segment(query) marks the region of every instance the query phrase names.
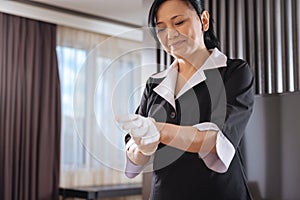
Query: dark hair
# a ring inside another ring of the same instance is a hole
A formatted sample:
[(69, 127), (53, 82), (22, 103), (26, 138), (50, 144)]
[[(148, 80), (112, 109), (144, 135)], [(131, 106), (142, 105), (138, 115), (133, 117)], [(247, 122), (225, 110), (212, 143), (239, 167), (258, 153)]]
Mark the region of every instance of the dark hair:
[[(157, 11), (161, 4), (167, 0), (154, 0), (154, 1), (150, 9), (148, 17), (148, 26), (150, 29), (152, 34), (157, 42), (158, 42), (158, 38), (157, 37), (155, 28), (156, 26), (156, 17)], [(216, 36), (213, 27), (213, 20), (210, 16), (209, 27), (209, 29), (208, 30), (204, 32), (204, 42), (207, 49), (212, 49), (216, 47), (219, 48), (219, 41)], [(204, 10), (204, 5), (202, 0), (183, 0), (193, 7), (196, 12), (198, 14), (199, 18)]]

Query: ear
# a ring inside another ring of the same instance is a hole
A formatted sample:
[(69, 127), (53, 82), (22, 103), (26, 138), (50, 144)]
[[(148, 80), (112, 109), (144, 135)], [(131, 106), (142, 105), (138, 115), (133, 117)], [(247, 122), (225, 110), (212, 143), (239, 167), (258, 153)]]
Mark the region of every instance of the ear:
[(208, 11), (204, 10), (201, 14), (201, 16), (202, 28), (204, 32), (208, 30), (209, 28), (209, 26), (210, 16)]

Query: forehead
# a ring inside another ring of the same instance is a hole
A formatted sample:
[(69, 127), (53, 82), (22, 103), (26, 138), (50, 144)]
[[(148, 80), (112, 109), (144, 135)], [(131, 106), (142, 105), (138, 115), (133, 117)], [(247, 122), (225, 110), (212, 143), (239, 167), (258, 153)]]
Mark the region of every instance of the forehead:
[(173, 18), (175, 16), (179, 16), (181, 15), (186, 16), (197, 15), (196, 11), (190, 6), (189, 6), (188, 2), (187, 2), (183, 0), (167, 0), (159, 6), (159, 7), (156, 14), (156, 20), (157, 22), (162, 21), (169, 20)]

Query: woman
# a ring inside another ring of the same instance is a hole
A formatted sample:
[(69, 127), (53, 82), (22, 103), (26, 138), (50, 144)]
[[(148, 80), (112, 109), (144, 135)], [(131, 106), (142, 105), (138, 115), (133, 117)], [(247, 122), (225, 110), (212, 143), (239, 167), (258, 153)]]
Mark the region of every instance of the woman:
[(241, 155), (241, 141), (247, 123), (252, 111), (253, 101), (253, 75), (249, 66), (245, 61), (238, 59), (230, 59), (218, 50), (218, 41), (215, 37), (209, 13), (203, 9), (203, 4), (201, 0), (155, 0), (150, 10), (149, 17), (149, 27), (153, 29), (154, 36), (168, 53), (176, 59), (168, 69), (152, 76), (148, 80), (139, 107), (135, 115), (122, 116), (117, 119), (123, 129), (129, 133), (126, 137), (126, 152), (127, 156), (126, 175), (132, 178), (141, 172), (149, 163), (153, 163), (152, 189), (150, 199), (160, 200), (211, 199), (252, 199), (248, 187)]

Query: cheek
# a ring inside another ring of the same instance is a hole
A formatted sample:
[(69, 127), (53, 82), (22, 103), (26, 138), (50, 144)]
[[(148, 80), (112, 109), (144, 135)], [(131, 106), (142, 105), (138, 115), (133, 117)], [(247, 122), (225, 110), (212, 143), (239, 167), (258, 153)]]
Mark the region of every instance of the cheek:
[(198, 43), (201, 40), (199, 40), (202, 36), (202, 26), (201, 22), (197, 20), (198, 21), (193, 21), (195, 22), (188, 24), (190, 25), (186, 27), (181, 30), (181, 33), (185, 36), (190, 40), (192, 40)]
[(192, 27), (189, 29), (185, 30), (185, 32), (183, 34), (190, 39), (195, 40), (197, 40), (198, 37), (200, 37), (201, 33), (200, 29), (196, 29), (194, 26), (192, 29)]
[(191, 43), (193, 43), (190, 45), (202, 45), (203, 41), (203, 34), (201, 30), (197, 31), (199, 30), (195, 31), (192, 31), (188, 33), (188, 38)]

